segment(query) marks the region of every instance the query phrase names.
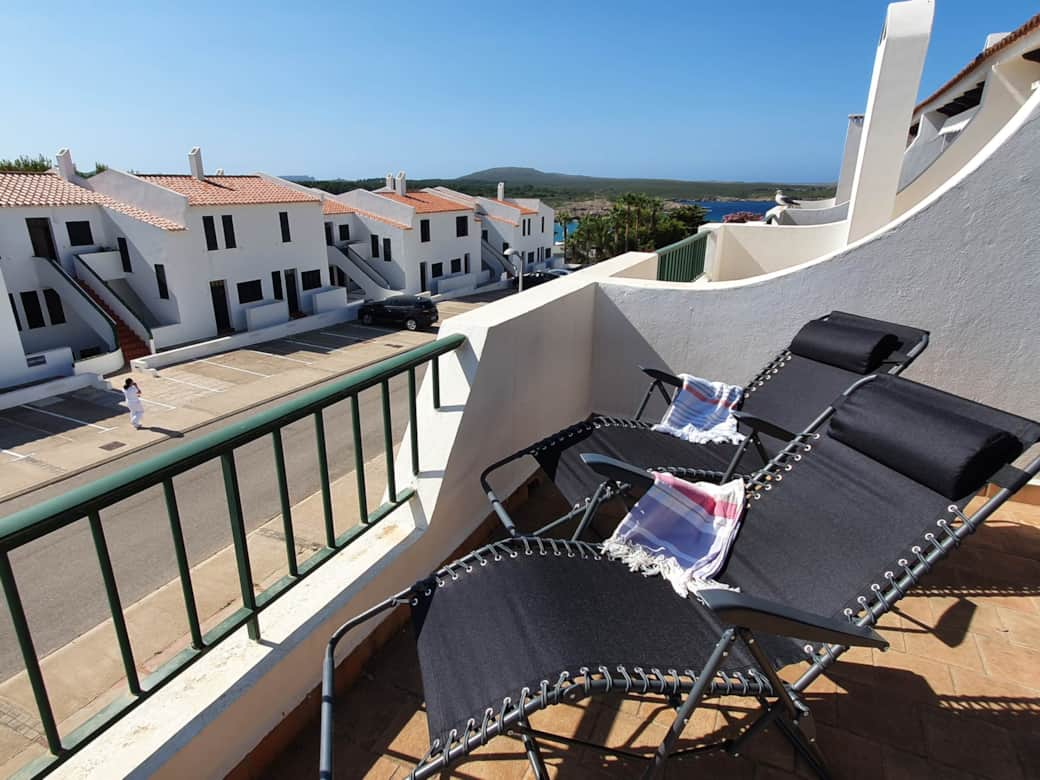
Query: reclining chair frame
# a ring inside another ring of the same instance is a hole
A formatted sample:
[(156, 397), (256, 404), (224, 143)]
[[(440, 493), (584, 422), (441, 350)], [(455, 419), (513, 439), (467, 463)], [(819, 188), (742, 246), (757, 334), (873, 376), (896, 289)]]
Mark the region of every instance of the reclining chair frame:
[[(914, 545), (884, 576), (885, 583), (874, 583), (858, 599), (859, 613), (845, 609), (845, 621), (808, 613), (742, 593), (724, 590), (700, 591), (698, 600), (727, 625), (701, 671), (670, 669), (584, 668), (573, 680), (565, 671), (555, 683), (544, 679), (536, 692), (524, 687), (515, 702), (507, 696), (498, 711), (488, 707), (480, 722), (471, 717), (462, 735), (453, 730), (444, 745), (435, 740), (409, 776), (418, 780), (435, 775), (500, 734), (519, 738), (537, 778), (548, 777), (537, 740), (577, 745), (611, 754), (650, 762), (644, 777), (659, 777), (667, 760), (718, 749), (737, 757), (749, 740), (773, 724), (821, 779), (830, 777), (824, 757), (817, 745), (813, 720), (803, 697), (804, 691), (853, 645), (885, 649), (888, 643), (872, 629), (881, 617), (892, 610), (934, 566), (980, 527), (990, 515), (1040, 472), (1040, 457), (1035, 457), (1024, 470), (1007, 465), (987, 480), (1000, 489), (970, 516), (952, 502), (947, 508), (953, 521), (943, 517), (936, 521), (937, 531), (924, 534), (925, 546)], [(671, 726), (652, 756), (535, 730), (528, 724), (531, 714), (553, 705), (613, 691), (664, 695), (677, 712)], [(331, 637), (325, 650), (322, 684), (320, 778), (333, 778), (333, 711), (335, 699), (335, 648), (348, 632), (383, 612), (402, 606), (414, 606), (434, 588), (505, 555), (561, 555), (603, 558), (597, 546), (587, 542), (515, 535), (515, 526), (503, 522), (514, 538), (488, 544), (449, 564), (341, 626)], [(702, 699), (727, 695), (754, 696), (762, 707), (759, 714), (736, 738), (677, 750), (672, 749), (692, 714)], [(803, 452), (811, 450), (815, 433), (837, 409), (832, 405), (747, 482), (751, 501), (772, 488)], [(755, 641), (755, 631), (818, 643), (818, 649), (806, 644), (809, 667), (794, 683), (785, 683)], [(603, 456), (583, 455), (586, 462), (609, 482), (647, 489), (653, 481), (651, 473)], [(725, 675), (718, 671), (733, 644), (741, 641), (764, 673)], [(873, 379), (872, 375), (849, 387), (843, 397)]]

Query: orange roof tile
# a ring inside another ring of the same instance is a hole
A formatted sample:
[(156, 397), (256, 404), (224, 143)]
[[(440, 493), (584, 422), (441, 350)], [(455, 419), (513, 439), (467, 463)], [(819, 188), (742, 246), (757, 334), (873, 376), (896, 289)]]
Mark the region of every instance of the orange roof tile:
[(410, 225), (370, 212), (344, 204), (340, 202), (329, 199), (325, 199), (324, 204), (335, 204), (333, 211), (324, 211), (325, 206), (323, 205), (323, 213), (327, 215), (332, 214), (338, 214), (351, 213), (360, 215), (377, 220), (398, 228), (408, 230), (412, 229)]
[(1024, 37), (1034, 30), (1040, 28), (1040, 14), (1037, 14), (1017, 29), (1007, 35), (995, 44), (984, 50), (979, 54), (952, 78), (916, 107), (915, 112), (921, 109), (952, 88), (964, 77), (969, 74), (977, 67), (990, 57)]
[(289, 187), (275, 184), (260, 176), (253, 175), (233, 176), (206, 176), (202, 181), (190, 175), (145, 174), (137, 176), (143, 180), (167, 188), (187, 197), (189, 206), (270, 204), (305, 202), (318, 202), (320, 197)]
[(539, 213), (535, 210), (530, 209), (512, 201), (493, 199), (497, 203), (519, 210), (523, 215), (534, 215)]
[(354, 213), (356, 210), (334, 199), (326, 198), (322, 202), (322, 213), (325, 215), (330, 215), (346, 213)]
[(422, 191), (409, 192), (404, 195), (392, 192), (379, 192), (373, 193), (378, 195), (414, 208), (417, 213), (428, 213), (458, 211), (473, 211), (472, 207), (447, 198)]
[(519, 226), (519, 221), (514, 221), (510, 220), (500, 217), (485, 213), (481, 215), (481, 219), (485, 218), (490, 219), (494, 221), (505, 223), (511, 225), (515, 227)]
[(115, 200), (105, 195), (69, 182), (52, 172), (40, 173), (0, 172), (0, 207), (22, 207), (96, 205), (105, 207), (165, 230), (185, 230), (184, 226), (166, 218), (152, 214), (135, 206)]

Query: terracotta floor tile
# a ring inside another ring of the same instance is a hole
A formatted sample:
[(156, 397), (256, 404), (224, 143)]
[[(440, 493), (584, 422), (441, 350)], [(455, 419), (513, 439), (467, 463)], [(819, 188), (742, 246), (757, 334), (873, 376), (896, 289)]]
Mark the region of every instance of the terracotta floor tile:
[(1006, 637), (1010, 642), (1028, 647), (1033, 649), (1040, 648), (1040, 615), (1034, 615), (1014, 610), (998, 610), (1001, 621), (1006, 628)]
[(818, 744), (834, 777), (844, 780), (876, 780), (883, 776), (882, 761), (882, 748), (880, 744), (840, 729), (835, 729), (821, 724), (818, 728)]
[(346, 739), (368, 750), (372, 750), (382, 742), (384, 735), (400, 728), (410, 720), (420, 703), (419, 699), (385, 683), (364, 676), (348, 692), (337, 699), (335, 723), (335, 732), (337, 737)]
[(1012, 679), (1027, 687), (1040, 690), (1040, 666), (1037, 662), (1038, 658), (1037, 649), (1002, 642), (985, 637), (978, 637), (977, 641), (983, 660), (985, 673), (995, 679)]
[(425, 712), (419, 709), (415, 709), (405, 723), (387, 729), (375, 749), (403, 766), (411, 767), (424, 756), (429, 747), (429, 737)]
[(996, 780), (1016, 780), (1024, 777), (1013, 742), (1008, 732), (981, 719), (932, 709), (924, 712), (924, 727), (929, 756), (933, 761)]
[(973, 780), (971, 774), (947, 766), (937, 767), (934, 762), (927, 758), (918, 754), (899, 750), (885, 744), (883, 748), (883, 767), (885, 780), (921, 780), (932, 777), (941, 777), (945, 780)]
[(915, 633), (906, 635), (905, 640), (907, 653), (925, 658), (935, 662), (963, 667), (969, 669), (978, 670), (982, 669), (982, 661), (976, 643), (974, 635), (970, 633), (960, 634), (956, 644), (951, 645), (941, 639), (935, 634), (919, 634)]
[(874, 650), (875, 667), (879, 670), (875, 679), (880, 684), (896, 686), (903, 691), (905, 697), (926, 703), (934, 702), (936, 694), (951, 694), (955, 691), (948, 665), (917, 655), (892, 651), (882, 652)]
[[(605, 709), (600, 712), (592, 731), (591, 740), (600, 744), (635, 752), (650, 754), (665, 736), (668, 731), (657, 723), (611, 709)], [(640, 762), (587, 750), (583, 759), (586, 765), (593, 766), (619, 772), (638, 772), (643, 768)]]
[(838, 718), (837, 726), (844, 731), (907, 751), (925, 753), (921, 713), (927, 705), (921, 702), (919, 697), (907, 697), (900, 688), (876, 683), (849, 682), (846, 687), (847, 693), (837, 697)]

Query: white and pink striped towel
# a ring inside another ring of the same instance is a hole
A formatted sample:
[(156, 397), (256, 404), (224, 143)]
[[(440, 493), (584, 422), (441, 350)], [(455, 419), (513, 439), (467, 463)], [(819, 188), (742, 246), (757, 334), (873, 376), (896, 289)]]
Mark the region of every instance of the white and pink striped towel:
[(709, 588), (728, 588), (712, 579), (721, 570), (739, 528), (744, 506), (744, 482), (738, 478), (722, 485), (704, 482), (690, 483), (667, 473), (654, 473), (654, 484), (637, 502), (602, 547), (609, 557), (627, 563), (631, 570), (643, 572), (645, 576), (662, 575), (681, 597)]
[(740, 402), (743, 391), (741, 387), (708, 380), (686, 374), (680, 374), (683, 384), (665, 414), (660, 424), (654, 425), (653, 430), (669, 434), (693, 443), (724, 443), (741, 444), (745, 437), (737, 429), (737, 422), (731, 412)]

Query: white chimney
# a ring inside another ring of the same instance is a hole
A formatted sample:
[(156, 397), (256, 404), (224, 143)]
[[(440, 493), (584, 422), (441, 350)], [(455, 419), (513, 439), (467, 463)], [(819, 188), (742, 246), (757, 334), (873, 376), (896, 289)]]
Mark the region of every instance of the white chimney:
[(76, 177), (75, 167), (68, 148), (61, 148), (56, 155), (58, 172), (61, 178), (67, 181), (72, 181)]
[(395, 183), (394, 178), (392, 173), (387, 173), (385, 177), (385, 185), (388, 190), (395, 191)]
[(504, 182), (499, 182), (497, 185), (497, 198), (500, 202), (505, 199), (505, 187)]
[(219, 168), (215, 170), (215, 175), (219, 176), (223, 176), (224, 174), (224, 170), (223, 168)]
[(396, 178), (397, 184), (397, 190), (398, 194), (402, 196), (406, 194), (406, 176), (404, 171), (399, 171)]
[(194, 178), (201, 180), (205, 178), (200, 147), (193, 147), (189, 153), (188, 157), (191, 174)]

